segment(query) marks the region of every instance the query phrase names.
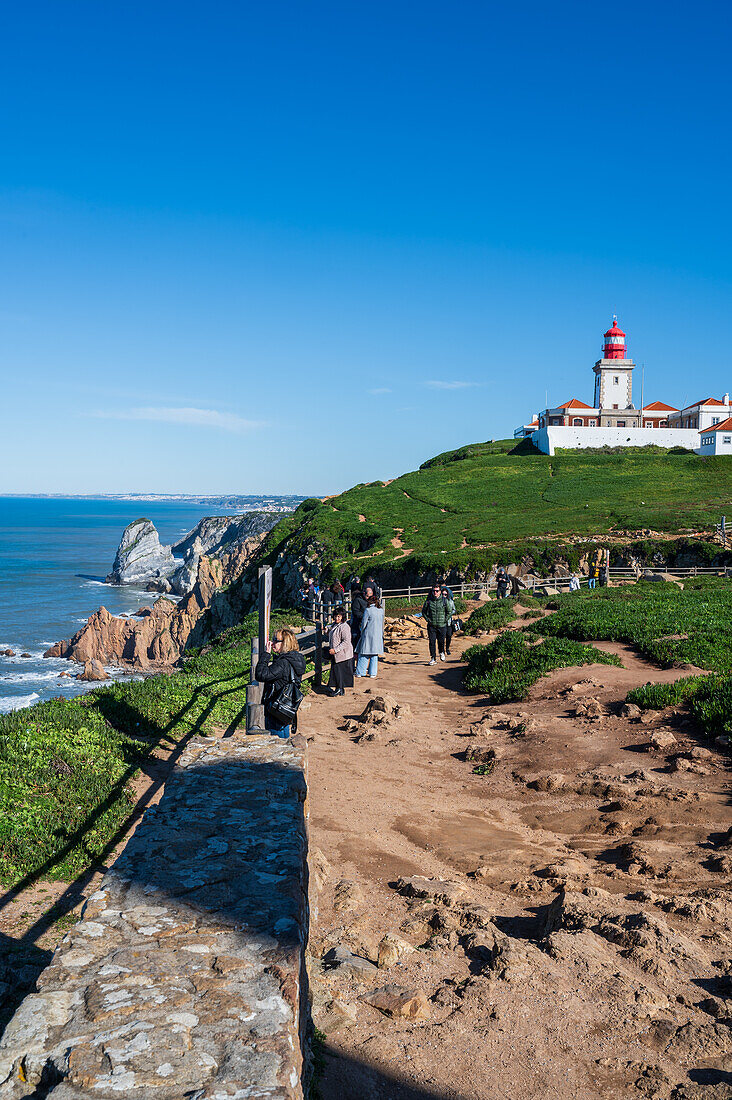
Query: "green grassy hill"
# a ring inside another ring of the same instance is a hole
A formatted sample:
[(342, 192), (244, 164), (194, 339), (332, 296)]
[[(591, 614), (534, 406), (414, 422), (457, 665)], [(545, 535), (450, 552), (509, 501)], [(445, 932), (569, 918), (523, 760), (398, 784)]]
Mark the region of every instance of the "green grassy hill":
[(267, 540), (265, 554), (273, 558), (277, 551), (302, 552), (309, 546), (337, 573), (352, 569), (376, 568), (420, 573), (431, 568), (479, 569), (525, 543), (560, 542), (564, 536), (634, 536), (644, 529), (673, 534), (710, 531), (727, 508), (732, 514), (732, 457), (701, 458), (691, 454), (674, 454), (657, 450), (604, 454), (575, 452), (551, 458), (536, 452), (531, 446), (510, 440), (468, 446), (426, 461), (420, 469), (391, 481), (360, 485), (324, 502), (310, 499), (279, 524)]

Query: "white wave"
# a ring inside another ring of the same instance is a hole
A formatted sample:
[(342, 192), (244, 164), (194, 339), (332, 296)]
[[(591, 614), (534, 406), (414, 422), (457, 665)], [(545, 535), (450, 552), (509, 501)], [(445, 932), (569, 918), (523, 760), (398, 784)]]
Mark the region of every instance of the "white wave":
[(50, 682), (60, 678), (60, 671), (68, 671), (64, 668), (62, 669), (35, 671), (31, 671), (19, 673), (8, 673), (0, 674), (0, 682), (14, 684), (33, 684)]
[(32, 705), (39, 700), (40, 696), (35, 692), (28, 695), (11, 697), (0, 697), (0, 713), (7, 713), (19, 709), (23, 709)]

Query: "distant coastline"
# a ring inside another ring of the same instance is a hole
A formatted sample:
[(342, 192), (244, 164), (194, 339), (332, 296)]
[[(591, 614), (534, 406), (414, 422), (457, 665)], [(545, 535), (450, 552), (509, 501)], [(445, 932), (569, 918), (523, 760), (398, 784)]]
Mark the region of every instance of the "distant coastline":
[(107, 494), (95, 493), (66, 494), (60, 493), (19, 493), (5, 492), (0, 494), (0, 499), (96, 500), (152, 502), (174, 502), (207, 505), (222, 507), (242, 507), (245, 511), (279, 509), (290, 506), (294, 507), (306, 498), (302, 495), (292, 494), (270, 494), (252, 495), (230, 494), (189, 494), (137, 493), (111, 493)]

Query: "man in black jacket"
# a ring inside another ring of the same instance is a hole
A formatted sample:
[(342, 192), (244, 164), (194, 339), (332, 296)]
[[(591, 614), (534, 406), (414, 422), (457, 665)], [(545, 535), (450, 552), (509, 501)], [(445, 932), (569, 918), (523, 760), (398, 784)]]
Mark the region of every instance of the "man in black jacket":
[(284, 687), (293, 679), (298, 688), (306, 669), (306, 661), (298, 650), (297, 638), (291, 629), (284, 628), (275, 632), (274, 640), (265, 642), (265, 653), (260, 656), (255, 671), (254, 676), (257, 681), (264, 684), (263, 700), (265, 716), (265, 727), (272, 734), (286, 739), (290, 737), (291, 729), (290, 725), (282, 725), (280, 718), (276, 717), (270, 708)]

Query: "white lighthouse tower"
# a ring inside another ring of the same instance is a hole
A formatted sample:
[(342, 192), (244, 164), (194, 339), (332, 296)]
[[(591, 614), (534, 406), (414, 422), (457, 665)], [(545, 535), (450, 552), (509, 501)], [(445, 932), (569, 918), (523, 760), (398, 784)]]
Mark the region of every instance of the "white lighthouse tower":
[(626, 335), (617, 325), (617, 317), (613, 315), (613, 324), (604, 334), (603, 357), (595, 363), (594, 407), (599, 410), (600, 426), (641, 427), (640, 410), (635, 409), (632, 402), (632, 373), (635, 365), (633, 360), (627, 357)]

